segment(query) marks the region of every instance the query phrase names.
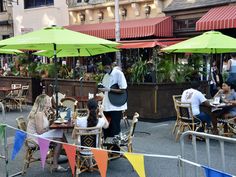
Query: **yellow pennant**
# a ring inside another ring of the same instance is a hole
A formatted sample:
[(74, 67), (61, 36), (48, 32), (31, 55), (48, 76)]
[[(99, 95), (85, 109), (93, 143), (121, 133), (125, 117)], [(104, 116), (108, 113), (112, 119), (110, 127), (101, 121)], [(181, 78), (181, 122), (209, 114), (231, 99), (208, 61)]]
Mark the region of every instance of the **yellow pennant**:
[(124, 153), (125, 157), (129, 160), (133, 167), (136, 171), (140, 177), (145, 177), (144, 159), (144, 156), (139, 154)]

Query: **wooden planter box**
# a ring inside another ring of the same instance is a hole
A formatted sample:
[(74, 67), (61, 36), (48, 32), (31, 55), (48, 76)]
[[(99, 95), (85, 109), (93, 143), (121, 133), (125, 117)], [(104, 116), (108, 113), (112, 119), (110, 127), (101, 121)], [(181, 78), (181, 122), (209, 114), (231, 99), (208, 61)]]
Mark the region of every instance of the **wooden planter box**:
[[(149, 84), (151, 83), (134, 84), (128, 83), (128, 108), (127, 115), (132, 116), (134, 112), (138, 112), (141, 118), (158, 120), (172, 117), (176, 116), (172, 99), (172, 95), (176, 95), (181, 94), (186, 89), (190, 87), (190, 83), (185, 83), (177, 84), (173, 83), (165, 84)], [(93, 81), (88, 82), (84, 81), (82, 83), (78, 80), (68, 79), (59, 79), (58, 82), (59, 87), (59, 91), (67, 96), (76, 98), (80, 96), (88, 96), (88, 93), (97, 93), (97, 86), (96, 82), (91, 82)], [(52, 95), (53, 89), (52, 85), (54, 84), (54, 79), (47, 78), (43, 80), (45, 86), (45, 90), (47, 94)], [(202, 82), (203, 90), (202, 90), (205, 94), (208, 91), (207, 82)]]
[[(77, 98), (80, 96), (88, 96), (88, 93), (97, 93), (97, 89), (96, 82), (81, 81), (72, 79), (58, 79), (58, 88), (60, 93), (66, 94), (66, 96), (71, 97)], [(46, 93), (51, 96), (53, 93), (53, 86), (55, 82), (55, 79), (51, 78), (44, 78), (43, 81), (45, 88)]]
[(25, 77), (9, 76), (0, 76), (0, 86), (5, 87), (3, 86), (10, 87), (12, 83), (13, 84), (21, 84), (22, 86), (27, 85), (29, 85), (29, 93), (27, 99), (28, 103), (32, 104), (35, 100), (37, 96), (41, 93), (42, 93), (42, 89), (40, 83), (40, 79), (33, 78), (29, 77)]
[[(139, 113), (141, 118), (158, 120), (172, 117), (176, 116), (176, 112), (175, 111), (173, 102), (172, 95), (180, 95), (185, 89), (190, 88), (190, 83), (184, 83), (178, 84), (174, 83), (164, 84), (155, 84), (144, 83), (140, 84), (129, 84), (128, 87), (128, 97), (129, 95), (128, 102), (128, 116), (132, 116), (134, 112), (138, 112)], [(201, 82), (202, 88), (201, 92), (205, 93), (208, 93), (208, 86), (206, 81), (202, 81), (204, 82)]]

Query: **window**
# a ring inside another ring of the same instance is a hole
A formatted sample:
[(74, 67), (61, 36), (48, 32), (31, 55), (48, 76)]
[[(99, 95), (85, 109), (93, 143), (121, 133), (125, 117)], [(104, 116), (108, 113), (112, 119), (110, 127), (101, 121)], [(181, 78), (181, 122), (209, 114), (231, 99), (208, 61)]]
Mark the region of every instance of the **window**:
[(174, 30), (177, 31), (190, 31), (195, 30), (196, 23), (198, 20), (198, 18), (193, 18), (195, 19), (191, 19), (175, 20), (174, 23)]
[(24, 8), (26, 9), (39, 7), (46, 6), (54, 5), (54, 0), (24, 0)]
[(10, 38), (10, 35), (2, 35), (2, 39), (5, 39)]
[(5, 1), (4, 0), (0, 0), (0, 12), (5, 12), (6, 10), (5, 5)]

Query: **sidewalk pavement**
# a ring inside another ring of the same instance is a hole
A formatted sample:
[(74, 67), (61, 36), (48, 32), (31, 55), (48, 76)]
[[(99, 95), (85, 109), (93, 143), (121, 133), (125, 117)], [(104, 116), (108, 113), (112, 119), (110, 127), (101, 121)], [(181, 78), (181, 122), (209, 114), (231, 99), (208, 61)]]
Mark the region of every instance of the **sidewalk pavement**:
[[(139, 121), (137, 125), (133, 142), (134, 152), (141, 153), (150, 154), (173, 155), (173, 156), (180, 155), (180, 146), (179, 142), (175, 142), (175, 137), (171, 134), (174, 121), (170, 121), (155, 123), (143, 122)], [(177, 165), (178, 164), (177, 160), (166, 159), (154, 157), (144, 157), (145, 161), (145, 169), (147, 177), (175, 177), (179, 176), (179, 173)], [(128, 161), (121, 157), (120, 159), (108, 162), (107, 177), (120, 177), (124, 176), (131, 177), (136, 177), (138, 176)], [(71, 172), (63, 173), (59, 173), (55, 172), (51, 174), (47, 165), (42, 169), (40, 162), (35, 162), (27, 171), (25, 177), (31, 176), (57, 177), (62, 176), (71, 176)], [(225, 149), (227, 172), (236, 175), (235, 145), (227, 143), (225, 143)], [(6, 114), (6, 122), (10, 125), (16, 127), (16, 123), (15, 119), (20, 116), (27, 117), (32, 106), (29, 106), (21, 112), (19, 110), (8, 112)], [(212, 167), (216, 168), (220, 170), (221, 166), (219, 145), (216, 141), (211, 141), (211, 149)], [(23, 165), (24, 148), (22, 149), (14, 161), (9, 160), (9, 175), (20, 171)], [(200, 164), (206, 164), (206, 153), (205, 142), (198, 142), (198, 159)], [(7, 129), (8, 136), (9, 158), (11, 155), (14, 139), (15, 130)], [(192, 160), (194, 159), (193, 154), (193, 149), (190, 141), (186, 141), (186, 146), (185, 154), (187, 159)], [(186, 177), (190, 177), (194, 176), (194, 167), (187, 164)], [(86, 172), (79, 175), (82, 177), (98, 177), (100, 176), (99, 172), (94, 172), (90, 173)], [(0, 177), (5, 177), (4, 161), (0, 159)], [(200, 169), (200, 176), (204, 176), (203, 170)], [(67, 167), (69, 163), (65, 163), (61, 166)], [(0, 152), (2, 152), (2, 147), (0, 144)], [(0, 122), (2, 119), (2, 114), (0, 117)], [(124, 126), (122, 123), (122, 127), (124, 130)], [(69, 132), (66, 136), (70, 136)]]

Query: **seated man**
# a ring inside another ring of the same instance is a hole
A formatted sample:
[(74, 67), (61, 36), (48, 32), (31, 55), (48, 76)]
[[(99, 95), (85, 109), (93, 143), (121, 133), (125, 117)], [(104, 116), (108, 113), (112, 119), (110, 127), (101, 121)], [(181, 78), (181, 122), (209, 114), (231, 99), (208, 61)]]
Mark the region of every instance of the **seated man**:
[(184, 102), (191, 103), (192, 108), (192, 112), (194, 116), (201, 120), (203, 122), (207, 123), (207, 126), (208, 128), (211, 127), (211, 117), (207, 114), (205, 112), (201, 112), (200, 109), (200, 105), (203, 104), (207, 106), (210, 106), (209, 102), (207, 100), (203, 94), (198, 90), (200, 86), (199, 82), (192, 82), (191, 87), (193, 87), (186, 90), (182, 93), (181, 100), (181, 102)]

